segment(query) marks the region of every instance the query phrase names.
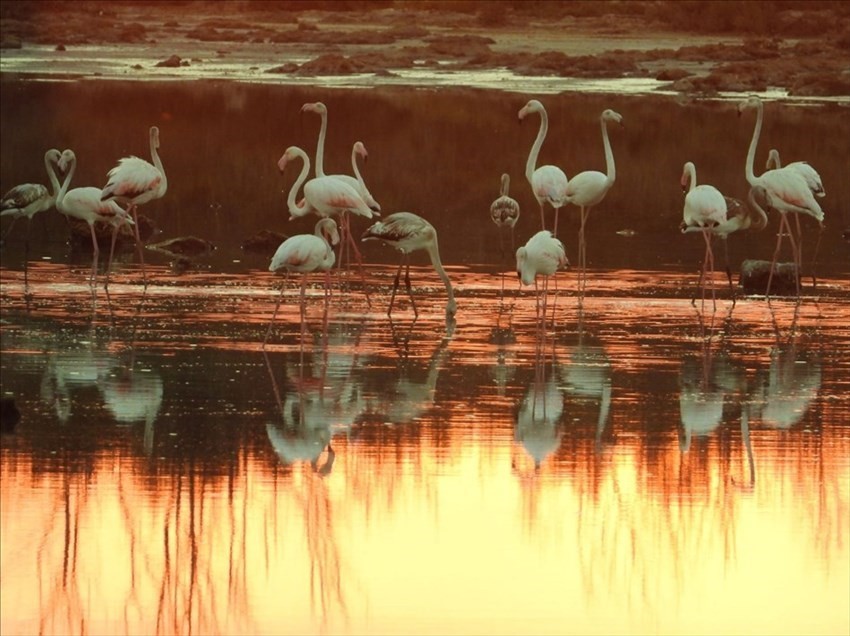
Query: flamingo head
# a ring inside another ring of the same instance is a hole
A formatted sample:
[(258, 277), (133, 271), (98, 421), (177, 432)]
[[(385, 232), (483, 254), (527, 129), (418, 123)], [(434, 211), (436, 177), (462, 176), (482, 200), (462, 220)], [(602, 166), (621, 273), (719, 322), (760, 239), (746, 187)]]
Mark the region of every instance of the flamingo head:
[(777, 169), (781, 167), (781, 162), (778, 150), (770, 148), (768, 158), (766, 162), (766, 170)]
[(691, 183), (691, 176), (695, 171), (695, 165), (691, 162), (686, 162), (684, 165), (683, 172), (681, 176), (680, 182), (683, 192), (687, 192), (689, 190)]
[(612, 121), (618, 123), (622, 127), (624, 127), (623, 120), (622, 116), (618, 113), (610, 109), (607, 109), (602, 113), (601, 117), (603, 121)]
[(45, 156), (45, 160), (50, 163), (58, 166), (62, 156), (59, 150), (55, 149), (51, 149), (46, 152)]
[(355, 153), (364, 159), (364, 161), (368, 161), (368, 153), (365, 146), (362, 141), (356, 141), (353, 149)]
[(759, 97), (755, 96), (750, 96), (738, 104), (737, 110), (739, 117), (740, 117), (744, 110), (750, 108), (755, 108), (759, 109), (762, 108), (762, 103)]
[(334, 220), (326, 217), (319, 220), (316, 226), (316, 234), (323, 237), (328, 244), (335, 246), (340, 243), (340, 238), (337, 226)]
[(157, 149), (160, 147), (159, 134), (159, 128), (156, 126), (151, 126), (149, 132), (150, 138), (150, 142), (153, 148)]
[(323, 115), (327, 113), (327, 109), (325, 105), (321, 102), (316, 102), (314, 103), (306, 103), (301, 107), (301, 112), (313, 112), (318, 114)]
[(70, 165), (71, 165), (76, 161), (76, 157), (74, 152), (69, 149), (65, 149), (62, 153), (57, 164), (58, 167), (63, 173), (67, 171)]
[(289, 161), (298, 157), (299, 155), (299, 151), (303, 153), (300, 149), (295, 146), (291, 146), (286, 149), (284, 153), (281, 157), (278, 162), (278, 168), (281, 173), (283, 173)]
[(545, 110), (541, 102), (535, 99), (531, 99), (518, 113), (518, 117), (520, 121), (524, 119), (528, 114), (540, 112)]

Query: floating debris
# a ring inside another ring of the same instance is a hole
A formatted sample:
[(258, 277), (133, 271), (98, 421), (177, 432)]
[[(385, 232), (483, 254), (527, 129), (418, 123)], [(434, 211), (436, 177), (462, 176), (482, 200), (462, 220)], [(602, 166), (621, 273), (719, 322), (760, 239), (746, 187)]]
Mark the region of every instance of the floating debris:
[(622, 229), (617, 231), (616, 234), (622, 236), (627, 237), (631, 237), (636, 235), (636, 231), (632, 229), (626, 228), (627, 229)]

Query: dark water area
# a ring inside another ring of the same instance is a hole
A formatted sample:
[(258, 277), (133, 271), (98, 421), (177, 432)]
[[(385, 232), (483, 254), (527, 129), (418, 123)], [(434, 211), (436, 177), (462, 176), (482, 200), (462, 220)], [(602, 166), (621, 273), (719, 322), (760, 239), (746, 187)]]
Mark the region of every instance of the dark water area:
[[(731, 302), (724, 272), (716, 272), (717, 303), (691, 303), (702, 255), (702, 237), (680, 234), (682, 163), (695, 161), (699, 179), (742, 199), (746, 194), (743, 166), (754, 117), (736, 115), (737, 100), (681, 103), (671, 98), (574, 95), (545, 96), (552, 124), (540, 158), (574, 173), (605, 167), (597, 115), (607, 106), (622, 113), (627, 127), (610, 130), (618, 181), (588, 221), (588, 295), (579, 306), (574, 271), (558, 273), (552, 286), (553, 320), (539, 328), (533, 288), (518, 288), (512, 260), (487, 215), (503, 171), (512, 174), (512, 194), (522, 206), (517, 245), (538, 229), (539, 213), (523, 171), (538, 123), (515, 118), (528, 96), (474, 90), (326, 90), (230, 83), (3, 83), (0, 161), (3, 189), (22, 181), (44, 182), (42, 156), (49, 147), (74, 148), (79, 162), (75, 185), (101, 185), (119, 156), (148, 156), (147, 128), (159, 125), (169, 193), (142, 208), (161, 228), (156, 240), (195, 234), (219, 247), (182, 273), (154, 251), (146, 254), (148, 287), (132, 250), (121, 254), (108, 290), (88, 287), (89, 253), (68, 247), (66, 222), (55, 210), (37, 215), (29, 238), (28, 297), (24, 296), (24, 221), (0, 251), (0, 374), (3, 398), (13, 398), (21, 418), (0, 435), (0, 630), (5, 634), (133, 633), (324, 634), (846, 633), (850, 627), (850, 326), (847, 249), (837, 229), (848, 222), (847, 108), (768, 103), (756, 169), (774, 146), (786, 161), (808, 158), (824, 177), (826, 218), (815, 289), (806, 275), (802, 300), (741, 295)], [(401, 291), (391, 321), (385, 315), (398, 257), (390, 248), (364, 243), (365, 270), (334, 271), (327, 305), (320, 276), (308, 281), (302, 323), (297, 278), (269, 274), (267, 256), (242, 252), (241, 241), (260, 230), (311, 232), (313, 219), (288, 222), (284, 197), (298, 170), (279, 175), (275, 162), (289, 144), (314, 154), (320, 120), (299, 107), (318, 99), (329, 106), (326, 172), (348, 172), (351, 144), (361, 139), (370, 152), (363, 176), (386, 213), (406, 208), (433, 222), (459, 305), (455, 320), (446, 320), (444, 286), (423, 255), (414, 256), (411, 274), (420, 317)], [(730, 261), (772, 256), (778, 219), (767, 230), (729, 238)], [(563, 211), (558, 232), (574, 258), (577, 212)], [(806, 218), (804, 262), (812, 255), (818, 228)], [(284, 300), (269, 330), (282, 284)]]

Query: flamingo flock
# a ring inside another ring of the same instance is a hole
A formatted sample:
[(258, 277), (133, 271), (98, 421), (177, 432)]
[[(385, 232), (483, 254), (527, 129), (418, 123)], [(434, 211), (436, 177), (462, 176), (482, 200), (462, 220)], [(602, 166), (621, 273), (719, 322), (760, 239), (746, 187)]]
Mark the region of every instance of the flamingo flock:
[[(314, 162), (300, 146), (288, 146), (276, 165), (283, 175), (292, 161), (301, 160), (300, 172), (285, 196), (290, 220), (313, 214), (318, 218), (314, 233), (292, 236), (279, 245), (268, 270), (301, 273), (301, 313), (304, 320), (305, 286), (308, 273), (325, 273), (325, 296), (330, 295), (329, 270), (340, 261), (333, 252), (337, 245), (349, 247), (355, 254), (362, 273), (361, 255), (351, 230), (351, 218), (364, 217), (373, 222), (362, 234), (361, 241), (377, 240), (402, 253), (386, 312), (391, 317), (403, 269), (405, 286), (415, 318), (419, 315), (410, 279), (410, 253), (419, 250), (426, 251), (446, 290), (446, 317), (453, 318), (458, 309), (452, 283), (441, 261), (436, 228), (425, 217), (409, 212), (397, 212), (380, 219), (382, 208), (365, 183), (357, 162), (369, 157), (364, 143), (356, 140), (351, 149), (352, 175), (324, 173), (324, 149), (328, 123), (328, 108), (321, 102), (303, 104), (301, 112), (319, 114), (321, 121)], [(753, 165), (764, 117), (764, 107), (759, 97), (749, 97), (738, 104), (738, 114), (755, 109), (756, 119), (744, 166), (744, 176), (750, 188), (746, 203), (726, 196), (711, 185), (697, 183), (695, 163), (686, 160), (679, 180), (685, 193), (681, 232), (701, 232), (706, 248), (699, 283), (703, 305), (709, 284), (715, 308), (713, 237), (725, 241), (731, 233), (765, 228), (770, 210), (779, 214), (780, 224), (771, 267), (771, 279), (784, 237), (788, 237), (798, 274), (802, 262), (800, 214), (810, 215), (822, 226), (824, 213), (817, 200), (826, 194), (820, 175), (809, 163), (797, 160), (783, 167), (777, 150), (771, 150), (765, 172), (756, 176)], [(90, 282), (95, 289), (99, 249), (94, 227), (98, 223), (110, 225), (113, 231), (105, 282), (107, 286), (117, 232), (125, 225), (133, 228), (145, 287), (148, 283), (138, 222), (137, 207), (166, 196), (168, 184), (160, 153), (160, 130), (152, 125), (148, 132), (151, 162), (132, 155), (120, 159), (107, 175), (106, 185), (69, 188), (78, 162), (73, 150), (48, 149), (43, 158), (51, 188), (31, 183), (14, 187), (3, 196), (1, 216), (29, 219), (53, 206), (62, 214), (85, 221), (91, 229), (93, 258)], [(539, 126), (526, 161), (525, 176), (539, 207), (541, 228), (515, 251), (516, 269), (521, 285), (533, 285), (537, 293), (537, 317), (546, 316), (549, 279), (570, 265), (565, 248), (557, 233), (560, 210), (570, 204), (578, 209), (578, 303), (584, 298), (587, 276), (585, 228), (591, 210), (600, 205), (616, 181), (615, 160), (608, 129), (611, 123), (623, 126), (624, 117), (612, 109), (604, 109), (599, 117), (605, 160), (605, 171), (587, 170), (570, 177), (558, 165), (537, 165), (549, 128), (549, 116), (541, 100), (531, 99), (517, 112), (520, 123), (532, 115), (539, 116)], [(509, 228), (513, 247), (514, 232), (520, 213), (519, 203), (509, 195), (510, 174), (502, 173), (500, 195), (490, 206), (491, 221), (501, 230)], [(546, 206), (555, 211), (551, 229), (547, 229)], [(279, 300), (266, 335), (267, 340), (280, 304)], [(789, 213), (795, 216), (796, 236), (789, 220)], [(732, 286), (727, 254), (726, 272)], [(769, 299), (770, 279), (765, 296)], [(63, 174), (61, 184), (56, 170)]]

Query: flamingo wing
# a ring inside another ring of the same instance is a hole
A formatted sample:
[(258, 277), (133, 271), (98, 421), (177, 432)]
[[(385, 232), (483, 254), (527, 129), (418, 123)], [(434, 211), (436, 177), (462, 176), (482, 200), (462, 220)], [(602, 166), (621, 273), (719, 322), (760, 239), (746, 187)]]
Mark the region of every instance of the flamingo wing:
[(326, 257), (329, 247), (322, 239), (314, 235), (303, 234), (288, 238), (279, 247), (272, 259), (269, 271), (276, 271), (282, 268), (300, 272), (310, 272), (318, 268)]
[(2, 215), (17, 214), (24, 208), (43, 199), (49, 198), (49, 193), (46, 187), (40, 184), (22, 184), (12, 188), (3, 196), (1, 210), (2, 208)]
[(101, 198), (105, 200), (114, 197), (130, 200), (149, 192), (156, 191), (162, 180), (162, 175), (156, 167), (141, 158), (130, 156), (119, 160), (118, 164), (108, 172), (108, 184), (102, 189)]
[(490, 211), (491, 218), (494, 223), (499, 226), (507, 225), (513, 228), (519, 216), (520, 210), (518, 202), (509, 196), (503, 195), (498, 198), (491, 204)]
[(803, 177), (813, 194), (820, 198), (825, 197), (825, 192), (821, 178), (818, 172), (808, 163), (803, 161), (789, 163), (785, 168), (794, 170)]
[(761, 176), (761, 182), (770, 195), (773, 205), (779, 212), (803, 212), (812, 216), (819, 222), (823, 222), (824, 214), (805, 178), (794, 168), (784, 167), (784, 168), (767, 171)]
[(337, 214), (345, 211), (349, 211), (370, 218), (374, 215), (357, 192), (352, 186), (336, 178), (327, 176), (312, 179), (304, 185), (304, 195), (309, 203), (322, 214), (326, 215)]
[(553, 205), (562, 205), (565, 198), (568, 185), (568, 181), (564, 172), (556, 166), (548, 165), (537, 168), (532, 175), (532, 186), (535, 197), (539, 200), (544, 200)]
[(607, 175), (598, 171), (584, 171), (574, 176), (569, 182), (566, 189), (567, 200), (574, 205), (589, 207), (595, 205), (600, 202), (612, 184), (608, 182)]

